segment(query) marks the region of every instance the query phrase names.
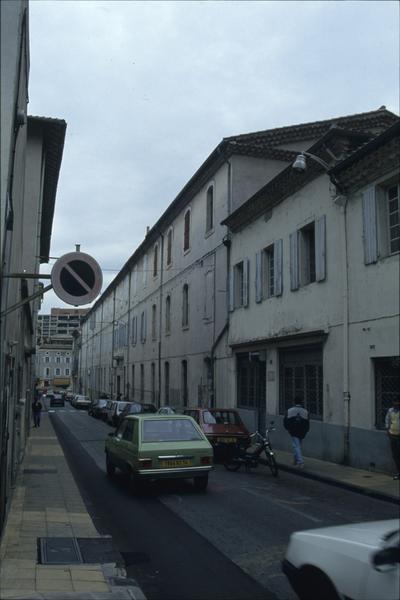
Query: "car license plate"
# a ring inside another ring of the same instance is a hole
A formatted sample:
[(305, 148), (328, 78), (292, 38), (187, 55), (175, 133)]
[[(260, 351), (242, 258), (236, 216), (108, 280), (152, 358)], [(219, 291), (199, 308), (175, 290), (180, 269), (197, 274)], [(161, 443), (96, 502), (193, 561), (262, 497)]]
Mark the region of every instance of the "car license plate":
[(217, 442), (222, 443), (226, 443), (230, 444), (231, 443), (235, 443), (237, 442), (237, 438), (233, 437), (218, 437), (217, 440)]
[(161, 460), (160, 463), (161, 467), (169, 468), (180, 467), (189, 467), (192, 465), (192, 461), (189, 459), (178, 459), (174, 460)]

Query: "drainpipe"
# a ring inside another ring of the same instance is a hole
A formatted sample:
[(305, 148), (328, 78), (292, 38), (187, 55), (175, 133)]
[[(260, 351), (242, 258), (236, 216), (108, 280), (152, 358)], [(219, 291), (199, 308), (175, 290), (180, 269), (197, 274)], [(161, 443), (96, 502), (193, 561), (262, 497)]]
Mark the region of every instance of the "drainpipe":
[(125, 394), (129, 400), (132, 400), (130, 390), (131, 385), (130, 382), (130, 375), (132, 370), (130, 368), (130, 351), (131, 329), (131, 284), (132, 270), (129, 271), (128, 292), (128, 310), (127, 339), (127, 370), (126, 377), (127, 381), (125, 383), (126, 390)]
[(342, 394), (343, 398), (344, 420), (344, 439), (343, 464), (347, 465), (350, 464), (350, 439), (351, 417), (351, 400), (350, 387), (349, 364), (349, 292), (348, 269), (348, 246), (347, 223), (347, 198), (344, 194), (337, 197), (336, 203), (340, 206), (340, 210), (342, 217), (342, 258), (343, 288), (342, 297), (343, 295), (343, 346), (342, 350), (343, 356), (343, 389)]
[(161, 396), (161, 371), (162, 369), (161, 364), (162, 342), (162, 314), (163, 292), (163, 274), (164, 252), (164, 235), (160, 232), (161, 243), (160, 250), (160, 283), (159, 306), (159, 329), (158, 352), (158, 407), (160, 406)]

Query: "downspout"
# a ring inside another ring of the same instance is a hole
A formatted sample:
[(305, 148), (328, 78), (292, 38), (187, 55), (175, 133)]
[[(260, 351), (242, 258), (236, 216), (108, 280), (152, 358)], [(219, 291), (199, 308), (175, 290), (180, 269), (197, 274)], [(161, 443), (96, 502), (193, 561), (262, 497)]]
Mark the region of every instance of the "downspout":
[(344, 418), (344, 442), (343, 463), (346, 465), (350, 464), (350, 439), (351, 417), (351, 402), (349, 372), (349, 292), (348, 269), (348, 247), (347, 224), (347, 196), (341, 196), (342, 200), (341, 213), (343, 217), (343, 225), (342, 229), (343, 241), (342, 265), (343, 277), (343, 396)]
[(130, 364), (130, 351), (131, 329), (131, 284), (132, 270), (129, 271), (128, 294), (128, 313), (127, 336), (127, 367), (126, 380), (127, 378), (126, 387), (126, 396), (128, 400), (131, 400), (130, 389), (130, 371), (131, 373)]
[(115, 296), (116, 292), (114, 288), (113, 295), (113, 305), (112, 328), (112, 339), (111, 366), (111, 371), (110, 376), (111, 374), (110, 389), (110, 395), (111, 399), (114, 399), (114, 380), (116, 373), (116, 369), (114, 373), (114, 348), (115, 334), (114, 330), (115, 326)]
[(159, 329), (158, 352), (158, 407), (160, 406), (161, 396), (161, 371), (162, 369), (161, 364), (162, 342), (162, 314), (163, 292), (163, 274), (164, 252), (164, 235), (160, 232), (161, 243), (160, 252), (160, 283), (159, 306)]

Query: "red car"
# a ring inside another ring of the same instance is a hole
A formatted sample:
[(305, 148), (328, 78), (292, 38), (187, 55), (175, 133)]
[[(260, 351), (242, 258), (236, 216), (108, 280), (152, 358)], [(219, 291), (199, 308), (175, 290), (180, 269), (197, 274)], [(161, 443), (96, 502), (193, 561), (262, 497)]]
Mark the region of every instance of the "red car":
[(247, 447), (250, 443), (250, 435), (237, 410), (233, 409), (217, 408), (187, 408), (182, 412), (194, 418), (204, 432), (207, 438), (213, 447), (215, 457), (220, 456), (229, 446), (239, 444)]

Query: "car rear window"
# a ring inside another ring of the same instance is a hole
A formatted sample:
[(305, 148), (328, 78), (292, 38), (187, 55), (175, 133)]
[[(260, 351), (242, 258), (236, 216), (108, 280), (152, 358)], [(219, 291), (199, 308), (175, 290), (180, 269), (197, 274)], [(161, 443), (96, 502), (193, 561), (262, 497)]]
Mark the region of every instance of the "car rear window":
[(239, 416), (236, 412), (230, 411), (215, 410), (211, 411), (204, 411), (203, 416), (204, 423), (209, 424), (227, 424), (240, 426), (242, 423)]
[(164, 417), (163, 419), (157, 420), (147, 420), (142, 422), (142, 442), (157, 442), (180, 441), (189, 441), (202, 440), (203, 438), (202, 434), (198, 431), (193, 423), (188, 419), (169, 419)]

